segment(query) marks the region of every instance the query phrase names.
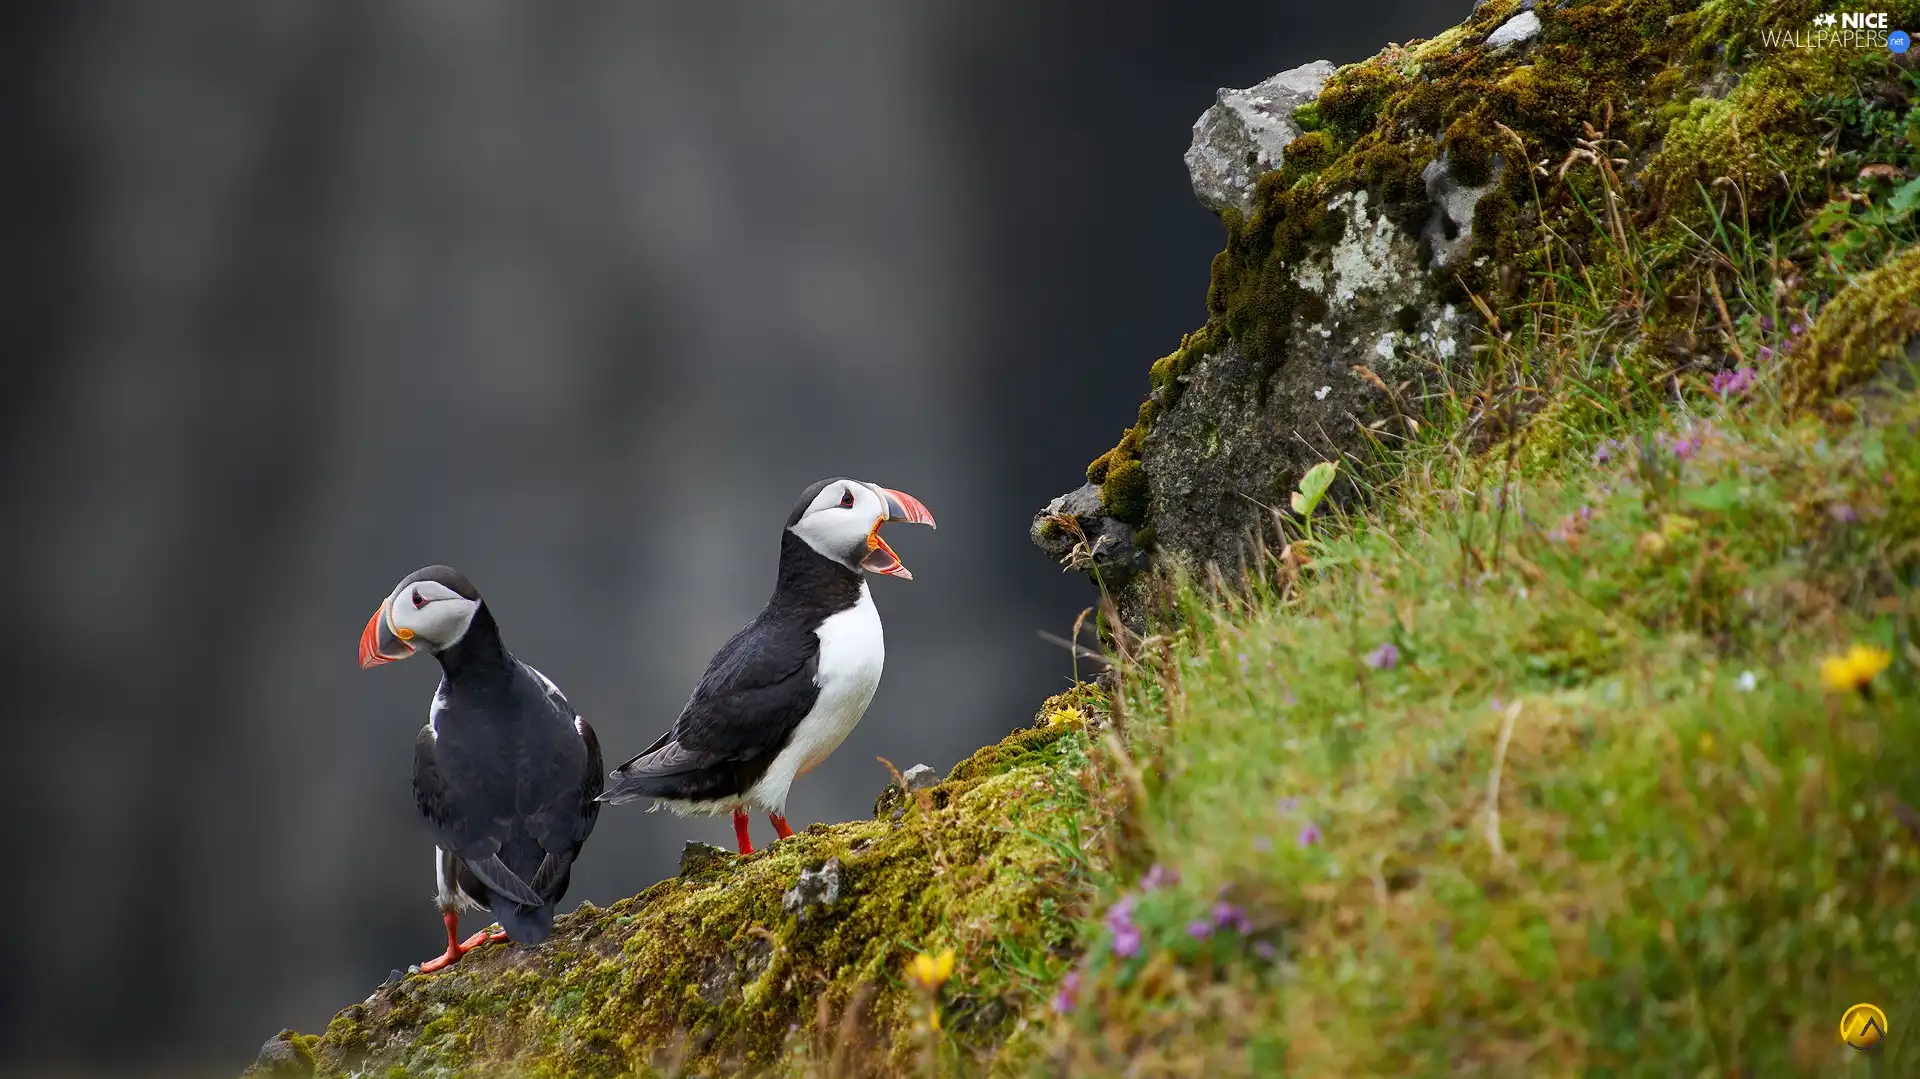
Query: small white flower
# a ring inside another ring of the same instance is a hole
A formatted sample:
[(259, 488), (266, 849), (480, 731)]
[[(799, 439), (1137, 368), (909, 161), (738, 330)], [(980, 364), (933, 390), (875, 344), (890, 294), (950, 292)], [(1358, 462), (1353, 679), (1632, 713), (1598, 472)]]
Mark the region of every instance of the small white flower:
[(1750, 670), (1745, 670), (1738, 676), (1737, 687), (1744, 692), (1751, 692), (1756, 688), (1757, 678), (1754, 672)]
[(1331, 390), (1331, 386), (1327, 385), (1320, 388), (1314, 395), (1317, 400), (1324, 400)]

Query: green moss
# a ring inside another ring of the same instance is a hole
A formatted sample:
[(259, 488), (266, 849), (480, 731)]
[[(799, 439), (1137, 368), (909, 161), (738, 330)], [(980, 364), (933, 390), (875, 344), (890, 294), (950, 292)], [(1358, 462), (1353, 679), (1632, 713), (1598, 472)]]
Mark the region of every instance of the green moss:
[(1700, 204), (1699, 190), (1730, 182), (1747, 195), (1749, 213), (1809, 188), (1815, 176), (1822, 133), (1811, 104), (1814, 95), (1834, 92), (1842, 86), (1839, 61), (1826, 55), (1840, 50), (1781, 50), (1791, 58), (1753, 68), (1723, 99), (1696, 98), (1686, 102), (1667, 130), (1660, 149), (1647, 164), (1646, 183), (1654, 205), (1687, 209)]
[[(955, 947), (962, 957), (949, 996), (1024, 1002), (992, 961), (999, 950), (1052, 923), (1040, 913), (1073, 901), (1074, 889), (1058, 867), (1058, 840), (1045, 838), (1063, 816), (1048, 809), (1060, 793), (1050, 778), (1085, 751), (1079, 726), (1061, 724), (1021, 730), (975, 754), (898, 818), (815, 826), (747, 857), (714, 857), (603, 910), (586, 905), (559, 920), (552, 940), (536, 949), (491, 945), (441, 973), (409, 976), (336, 1016), (324, 1035), (306, 1042), (322, 1076), (404, 1073), (445, 1075), (475, 1069), (537, 1075), (616, 1075), (657, 1068), (677, 1043), (689, 1052), (686, 1067), (705, 1073), (754, 1074), (772, 1070), (787, 1051), (790, 1026), (811, 1032), (823, 1001), (835, 1018), (863, 987), (874, 993), (865, 1010), (882, 1054), (899, 1066), (912, 1058), (917, 1001), (898, 973), (913, 947)], [(796, 921), (782, 909), (782, 897), (802, 872), (833, 859), (840, 865), (841, 899)], [(1011, 1012), (979, 1006), (967, 1013), (976, 1037), (995, 1040)]]
[(1329, 132), (1314, 130), (1307, 133), (1289, 143), (1283, 150), (1281, 177), (1281, 183), (1291, 184), (1301, 178), (1317, 173), (1333, 160), (1338, 150), (1338, 142)]
[(1088, 482), (1096, 485), (1104, 482), (1111, 464), (1114, 451), (1110, 450), (1090, 463), (1086, 471), (1086, 478)]
[(1884, 265), (1853, 280), (1822, 309), (1804, 341), (1789, 354), (1791, 366), (1790, 399), (1798, 406), (1810, 406), (1872, 375), (1883, 363), (1901, 357), (1907, 344), (1920, 332), (1920, 247), (1909, 248)]
[(1119, 520), (1136, 525), (1144, 522), (1150, 494), (1149, 483), (1144, 466), (1136, 459), (1124, 459), (1113, 465), (1101, 485), (1101, 499), (1103, 512)]

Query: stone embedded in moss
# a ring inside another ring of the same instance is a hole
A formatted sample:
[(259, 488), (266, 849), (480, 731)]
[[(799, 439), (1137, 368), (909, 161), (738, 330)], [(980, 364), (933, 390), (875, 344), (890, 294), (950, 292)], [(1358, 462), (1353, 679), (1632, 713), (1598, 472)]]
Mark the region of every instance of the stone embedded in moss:
[(1874, 375), (1883, 363), (1901, 358), (1920, 331), (1920, 247), (1909, 248), (1876, 269), (1853, 280), (1826, 304), (1803, 340), (1790, 351), (1789, 401), (1796, 406), (1812, 405)]
[(1335, 70), (1330, 62), (1316, 61), (1279, 73), (1246, 90), (1220, 88), (1215, 103), (1194, 123), (1192, 140), (1185, 157), (1196, 199), (1217, 212), (1248, 212), (1253, 191), (1252, 180), (1264, 172), (1282, 167), (1305, 130), (1292, 119), (1297, 107), (1313, 99)]
[(1145, 469), (1137, 459), (1127, 459), (1112, 465), (1101, 485), (1102, 511), (1118, 520), (1136, 525), (1144, 521), (1150, 490)]
[(311, 1035), (304, 1035), (290, 1029), (283, 1029), (263, 1045), (254, 1062), (243, 1074), (243, 1079), (305, 1079), (314, 1073), (316, 1065), (312, 1047), (318, 1039)]

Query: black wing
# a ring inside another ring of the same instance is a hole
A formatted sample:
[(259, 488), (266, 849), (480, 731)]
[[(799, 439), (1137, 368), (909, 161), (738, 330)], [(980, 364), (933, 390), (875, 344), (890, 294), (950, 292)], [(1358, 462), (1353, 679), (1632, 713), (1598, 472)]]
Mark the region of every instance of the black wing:
[(499, 853), (508, 836), (508, 823), (447, 781), (436, 757), (435, 737), (431, 725), (421, 729), (415, 743), (414, 782), (415, 802), (434, 833), (436, 845), (456, 855), (478, 879), (494, 892), (522, 904), (538, 906), (543, 902), (538, 893), (500, 860)]
[(817, 700), (818, 637), (806, 628), (756, 621), (735, 634), (715, 656), (671, 731), (614, 772), (604, 799), (619, 803), (642, 797), (701, 799), (741, 794), (762, 772)]
[(584, 764), (569, 754), (557, 754), (542, 763), (542, 769), (530, 777), (528, 788), (541, 794), (524, 810), (527, 829), (546, 855), (530, 883), (535, 891), (553, 901), (559, 898), (554, 886), (564, 881), (577, 854), (595, 826), (600, 808), (598, 798), (605, 786), (604, 766), (598, 739), (591, 726), (577, 713), (555, 683), (530, 666), (526, 667), (543, 686), (549, 705), (572, 724), (572, 734), (580, 739), (585, 751)]

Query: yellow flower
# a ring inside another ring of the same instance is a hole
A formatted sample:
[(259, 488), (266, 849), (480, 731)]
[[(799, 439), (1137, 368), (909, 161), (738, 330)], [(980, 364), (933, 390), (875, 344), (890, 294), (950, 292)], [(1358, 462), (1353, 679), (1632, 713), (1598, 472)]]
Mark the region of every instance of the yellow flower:
[(1820, 671), (1822, 682), (1831, 692), (1865, 691), (1873, 679), (1890, 665), (1891, 657), (1889, 651), (1869, 645), (1853, 644), (1844, 655), (1828, 657), (1822, 661)]
[(955, 954), (953, 949), (949, 948), (941, 952), (937, 957), (922, 953), (915, 956), (909, 961), (907, 971), (909, 978), (925, 990), (936, 990), (950, 978), (955, 965)]
[(1082, 723), (1085, 717), (1081, 709), (1074, 707), (1066, 707), (1054, 711), (1048, 715), (1048, 726), (1056, 726), (1066, 724), (1076, 725)]
[(1699, 736), (1698, 743), (1700, 751), (1704, 753), (1709, 753), (1713, 750), (1715, 743), (1713, 736), (1709, 733), (1703, 733)]

